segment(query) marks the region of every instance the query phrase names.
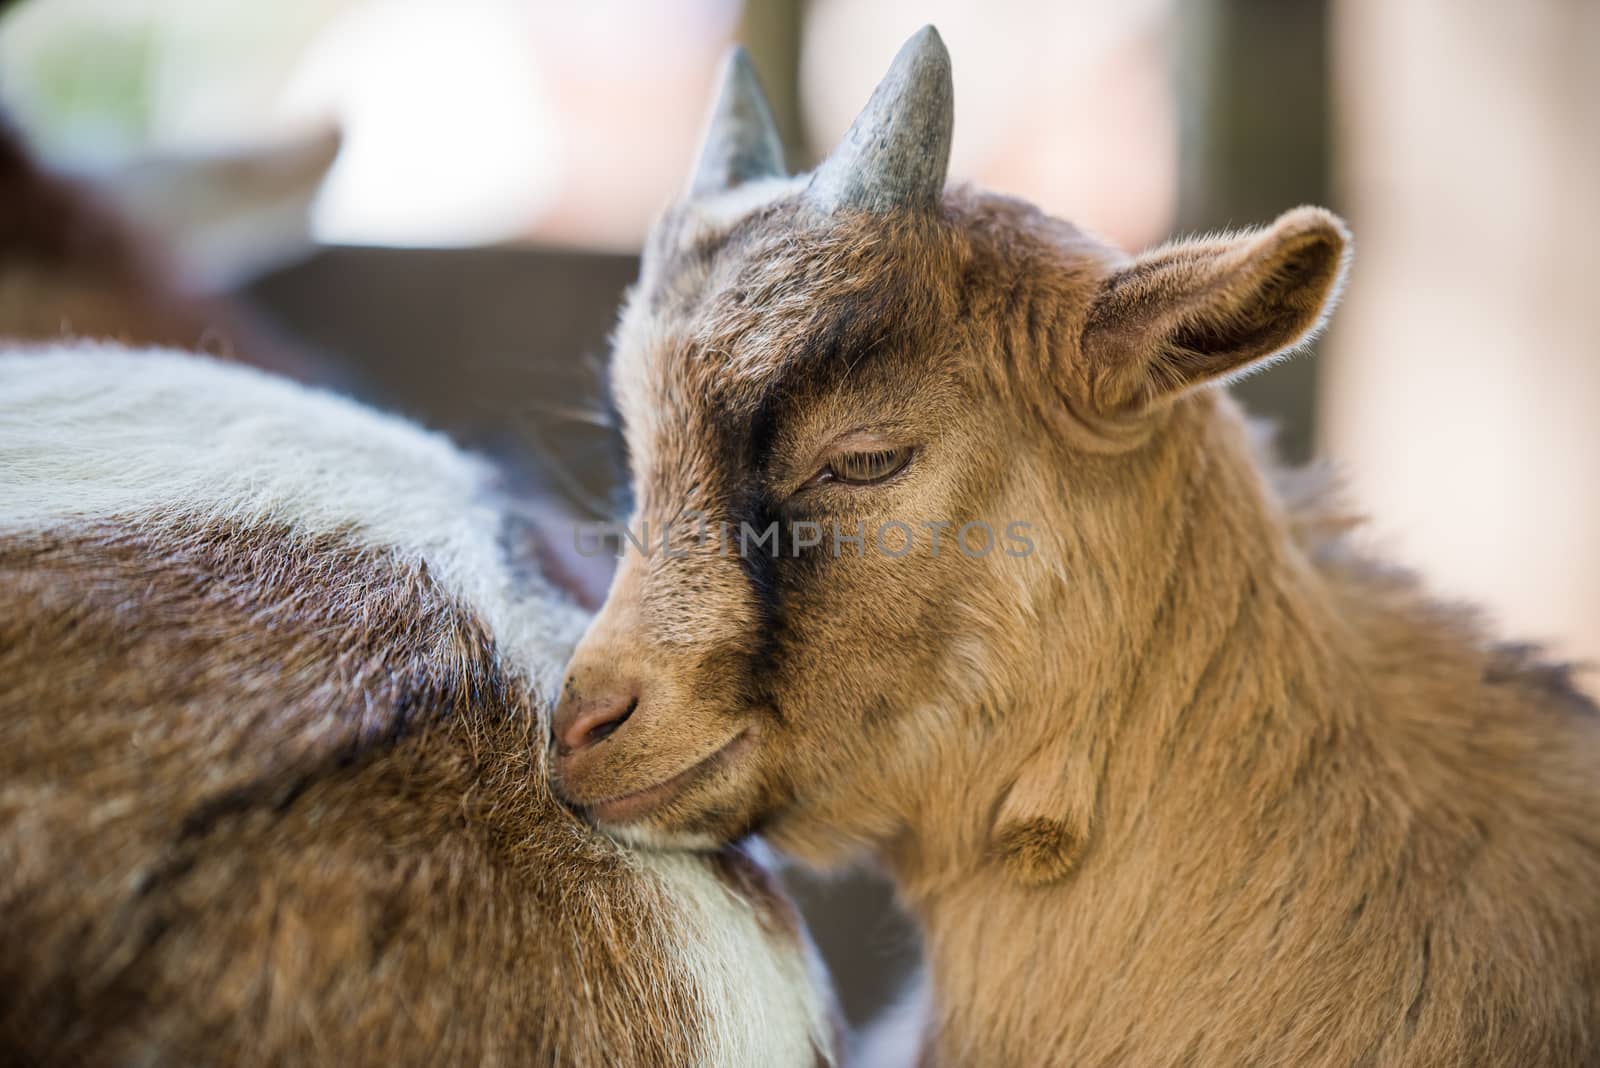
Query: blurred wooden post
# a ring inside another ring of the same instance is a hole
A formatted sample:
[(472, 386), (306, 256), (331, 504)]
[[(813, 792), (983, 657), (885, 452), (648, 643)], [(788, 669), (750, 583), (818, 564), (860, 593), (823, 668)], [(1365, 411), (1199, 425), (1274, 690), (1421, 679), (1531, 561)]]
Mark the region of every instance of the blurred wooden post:
[(803, 7), (801, 0), (747, 0), (744, 6), (739, 38), (748, 51), (768, 98), (791, 168), (808, 168), (813, 161), (807, 159), (799, 91), (799, 61)]
[[(1179, 228), (1188, 234), (1261, 223), (1298, 204), (1329, 202), (1329, 74), (1326, 0), (1197, 0), (1175, 5), (1181, 165)], [(1233, 387), (1252, 411), (1278, 420), (1284, 454), (1299, 460), (1309, 455), (1314, 432), (1317, 361), (1306, 355)]]

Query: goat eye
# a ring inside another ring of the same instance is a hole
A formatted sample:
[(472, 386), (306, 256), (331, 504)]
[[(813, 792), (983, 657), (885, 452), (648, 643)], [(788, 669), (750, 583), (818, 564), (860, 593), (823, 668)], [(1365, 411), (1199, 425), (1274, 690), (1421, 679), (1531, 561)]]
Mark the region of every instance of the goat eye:
[(911, 458), (912, 450), (908, 447), (843, 453), (832, 459), (822, 473), (822, 479), (860, 485), (881, 482), (902, 470)]

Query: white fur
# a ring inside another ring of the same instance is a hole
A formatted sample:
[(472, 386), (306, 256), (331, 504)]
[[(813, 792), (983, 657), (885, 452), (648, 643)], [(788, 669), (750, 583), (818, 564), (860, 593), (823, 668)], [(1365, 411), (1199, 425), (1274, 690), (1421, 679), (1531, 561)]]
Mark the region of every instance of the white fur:
[(802, 932), (798, 947), (781, 932), (770, 934), (763, 929), (751, 906), (707, 873), (704, 859), (693, 854), (647, 851), (639, 854), (643, 866), (663, 883), (681, 911), (690, 940), (681, 957), (707, 1004), (708, 1064), (730, 1067), (814, 1064), (816, 1053), (834, 1051), (830, 1022), (831, 1002), (820, 993), (827, 988), (825, 973), (812, 945)]
[[(169, 351), (130, 352), (112, 345), (77, 343), (23, 352), (0, 350), (0, 535), (65, 528), (108, 519), (135, 523), (179, 520), (281, 523), (305, 535), (339, 532), (406, 559), (424, 561), (435, 579), (483, 618), (501, 647), (550, 698), (586, 619), (542, 580), (514, 582), (499, 541), (504, 513), (495, 500), (492, 468), (432, 433), (338, 397), (238, 366)], [(649, 852), (639, 855), (643, 870), (661, 882), (678, 908), (682, 938), (664, 951), (680, 961), (706, 999), (707, 1066), (810, 1065), (815, 1050), (832, 1051), (827, 1004), (809, 943), (794, 944), (763, 932), (748, 903), (737, 898), (694, 856)]]
[(503, 525), (488, 465), (458, 450), (444, 437), (337, 397), (246, 368), (175, 352), (149, 351), (133, 354), (114, 346), (80, 343), (18, 355), (0, 355), (0, 532), (50, 528), (112, 518), (135, 522), (181, 518), (283, 524), (310, 535), (339, 532), (427, 565), (437, 581), (484, 617), (500, 645), (547, 695), (553, 692), (568, 654), (586, 621), (544, 582), (514, 584), (499, 541)]

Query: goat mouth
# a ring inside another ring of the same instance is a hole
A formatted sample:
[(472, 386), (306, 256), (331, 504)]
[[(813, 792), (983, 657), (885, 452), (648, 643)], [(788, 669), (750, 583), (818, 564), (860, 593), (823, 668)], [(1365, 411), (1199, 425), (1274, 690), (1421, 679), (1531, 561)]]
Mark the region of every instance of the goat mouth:
[(637, 820), (673, 798), (692, 783), (719, 768), (727, 766), (748, 750), (754, 742), (747, 727), (711, 753), (668, 778), (650, 786), (600, 801), (583, 804), (582, 809), (595, 822), (614, 825), (626, 824)]

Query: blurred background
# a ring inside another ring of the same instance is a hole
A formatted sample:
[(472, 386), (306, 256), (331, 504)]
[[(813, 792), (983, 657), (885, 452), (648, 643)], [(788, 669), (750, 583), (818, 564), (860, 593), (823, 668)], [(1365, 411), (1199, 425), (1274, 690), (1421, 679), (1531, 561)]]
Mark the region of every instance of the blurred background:
[[(1488, 605), (1503, 632), (1548, 643), (1561, 656), (1600, 661), (1600, 317), (1593, 310), (1600, 214), (1600, 4), (1579, 0), (1045, 0), (878, 2), (418, 0), (25, 0), (0, 6), (0, 105), (51, 169), (90, 182), (111, 205), (169, 248), (181, 284), (250, 315), (296, 355), (277, 364), (404, 412), (500, 455), (531, 480), (552, 481), (576, 514), (604, 514), (616, 500), (620, 471), (599, 383), (607, 332), (649, 222), (685, 180), (717, 62), (730, 41), (744, 41), (765, 81), (795, 169), (812, 165), (844, 130), (903, 39), (926, 21), (939, 25), (956, 65), (955, 176), (1026, 197), (1132, 251), (1177, 233), (1260, 223), (1301, 202), (1325, 203), (1347, 215), (1358, 239), (1353, 281), (1320, 351), (1238, 385), (1249, 407), (1278, 420), (1289, 456), (1327, 455), (1340, 465), (1382, 551), (1425, 572), (1439, 589)], [(917, 957), (914, 937), (870, 872), (827, 881), (793, 876), (853, 1021), (881, 1008)], [(0, 188), (0, 261), (10, 232)]]

